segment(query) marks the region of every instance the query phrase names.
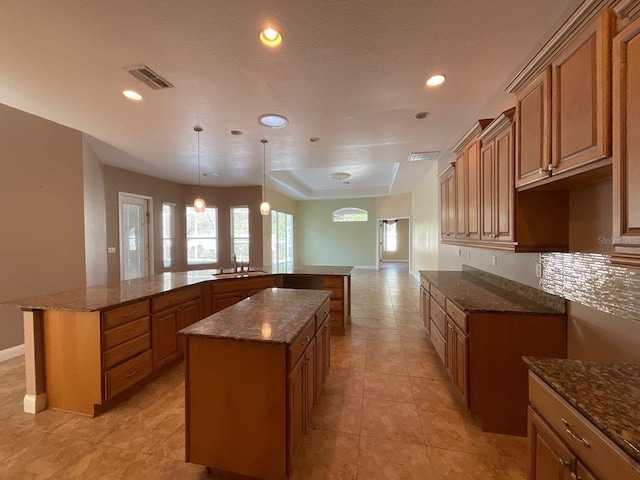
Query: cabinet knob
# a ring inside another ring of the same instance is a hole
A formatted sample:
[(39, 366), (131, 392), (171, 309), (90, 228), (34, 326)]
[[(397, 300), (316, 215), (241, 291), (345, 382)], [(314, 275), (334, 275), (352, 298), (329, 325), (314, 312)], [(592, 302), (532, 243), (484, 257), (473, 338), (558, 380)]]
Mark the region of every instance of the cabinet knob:
[(567, 466), (571, 463), (569, 461), (565, 461), (563, 458), (559, 457), (558, 456), (558, 461), (561, 466)]
[(465, 235), (465, 237), (469, 237), (469, 233), (465, 233), (464, 237)]
[(546, 169), (540, 168), (539, 169), (539, 174), (544, 175), (546, 173), (545, 170)]
[(555, 167), (555, 165), (553, 164), (549, 164), (548, 167), (549, 172), (553, 171)]

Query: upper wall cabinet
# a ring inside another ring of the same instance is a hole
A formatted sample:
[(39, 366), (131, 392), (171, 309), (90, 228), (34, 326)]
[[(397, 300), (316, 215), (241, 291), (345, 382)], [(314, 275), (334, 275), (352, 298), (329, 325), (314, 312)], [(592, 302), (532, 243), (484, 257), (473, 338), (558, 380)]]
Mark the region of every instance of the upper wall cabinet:
[[(579, 35), (567, 40), (566, 36), (580, 26), (570, 22), (563, 35), (545, 47), (549, 63), (537, 65), (537, 69), (532, 68), (530, 72), (541, 71), (531, 78), (523, 77), (513, 82), (511, 91), (516, 94), (516, 184), (517, 188), (536, 186), (609, 165), (611, 152), (611, 44), (613, 17), (609, 10), (605, 10), (583, 28)], [(591, 18), (582, 11), (581, 21)], [(598, 2), (584, 2), (588, 5)]]
[(455, 176), (454, 165), (452, 162), (448, 167), (439, 174), (440, 192), (440, 204), (441, 234), (441, 238), (455, 238), (456, 213), (455, 209), (456, 205)]
[(613, 164), (613, 241), (616, 252), (612, 257), (612, 263), (640, 267), (640, 192), (640, 17), (623, 29), (613, 40), (613, 129), (614, 133)]

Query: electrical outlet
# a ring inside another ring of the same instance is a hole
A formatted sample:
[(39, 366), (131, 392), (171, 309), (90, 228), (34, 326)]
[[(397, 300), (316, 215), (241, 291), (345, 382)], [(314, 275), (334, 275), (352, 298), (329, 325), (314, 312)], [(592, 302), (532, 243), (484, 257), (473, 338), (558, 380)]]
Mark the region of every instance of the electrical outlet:
[(541, 278), (542, 274), (542, 265), (539, 263), (536, 264), (536, 269), (535, 274), (536, 272), (536, 277)]
[(471, 251), (469, 250), (467, 250), (466, 258), (469, 259), (471, 258)]
[(497, 266), (497, 257), (498, 256), (494, 255), (492, 257), (491, 263), (493, 266)]
[(107, 252), (109, 254), (115, 254), (116, 252), (116, 247), (108, 247)]

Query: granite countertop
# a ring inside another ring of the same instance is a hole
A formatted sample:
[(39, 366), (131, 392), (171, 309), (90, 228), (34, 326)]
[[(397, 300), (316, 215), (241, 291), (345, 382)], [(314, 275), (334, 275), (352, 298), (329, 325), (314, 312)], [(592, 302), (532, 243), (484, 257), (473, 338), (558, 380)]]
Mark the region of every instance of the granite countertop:
[(295, 338), (304, 328), (317, 311), (330, 297), (330, 292), (322, 290), (309, 290), (276, 288), (266, 290), (243, 300), (188, 327), (178, 332), (184, 335), (250, 341), (291, 344)]
[[(152, 296), (204, 282), (237, 280), (242, 278), (230, 277), (222, 278), (214, 276), (219, 269), (211, 270), (194, 270), (185, 272), (165, 273), (137, 279), (123, 281), (115, 284), (94, 286), (13, 300), (4, 302), (0, 302), (0, 306), (16, 307), (28, 310), (54, 310), (87, 312), (96, 311), (147, 298)], [(342, 276), (349, 275), (354, 268), (350, 266), (309, 266), (301, 265), (285, 268), (279, 268), (268, 266), (252, 267), (252, 270), (263, 271), (264, 275), (283, 274), (318, 275), (331, 275)], [(259, 276), (252, 272), (253, 276)]]
[(640, 411), (637, 407), (640, 403), (640, 364), (617, 364), (581, 361), (566, 359), (543, 359), (523, 357), (529, 368), (565, 400), (591, 422), (635, 461), (640, 464)]
[(500, 278), (501, 286), (490, 283), (474, 273), (466, 271), (421, 271), (419, 273), (449, 299), (463, 309), (469, 312), (489, 312), (551, 314), (565, 314), (564, 299), (537, 290), (533, 288), (492, 275), (491, 277)]

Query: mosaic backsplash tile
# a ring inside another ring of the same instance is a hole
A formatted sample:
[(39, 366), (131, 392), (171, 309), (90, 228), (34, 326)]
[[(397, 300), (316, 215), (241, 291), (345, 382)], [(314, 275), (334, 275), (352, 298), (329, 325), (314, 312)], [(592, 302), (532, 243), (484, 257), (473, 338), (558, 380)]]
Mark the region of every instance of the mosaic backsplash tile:
[(611, 265), (609, 255), (582, 253), (545, 253), (541, 255), (542, 261), (542, 273), (541, 286), (542, 290), (608, 313), (630, 319), (640, 321), (640, 270)]

